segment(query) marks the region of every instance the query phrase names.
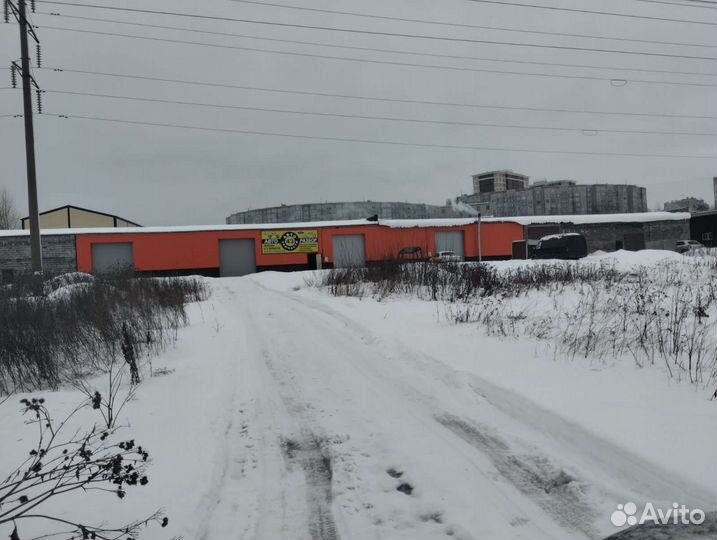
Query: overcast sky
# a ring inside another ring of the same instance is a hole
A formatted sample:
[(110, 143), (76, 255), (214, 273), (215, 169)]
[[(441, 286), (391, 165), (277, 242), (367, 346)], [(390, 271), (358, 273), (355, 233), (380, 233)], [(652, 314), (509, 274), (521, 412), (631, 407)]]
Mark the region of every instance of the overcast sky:
[[(39, 69), (34, 74), (43, 89), (235, 106), (453, 122), (572, 128), (567, 131), (437, 124), (304, 115), (110, 99), (47, 92), (42, 100), (46, 112), (70, 117), (35, 116), (40, 210), (70, 203), (112, 213), (149, 225), (222, 223), (234, 211), (281, 204), (369, 199), (437, 203), (470, 191), (472, 173), (507, 168), (529, 175), (531, 180), (572, 178), (578, 182), (633, 183), (647, 187), (649, 207), (683, 196), (694, 195), (713, 203), (711, 178), (717, 174), (717, 137), (618, 133), (583, 134), (582, 129), (716, 133), (717, 97), (716, 87), (638, 83), (634, 79), (717, 85), (717, 62), (709, 60), (409, 38), (61, 6), (40, 1), (33, 17), (43, 48), (43, 66), (254, 87), (396, 99), (499, 106), (702, 116), (694, 119), (563, 113), (372, 101), (125, 79)], [(685, 56), (717, 57), (716, 26), (534, 9), (461, 0), (268, 0), (280, 4), (457, 24), (708, 45), (701, 47), (524, 33), (358, 17), (219, 0), (189, 1), (73, 0), (79, 3), (192, 13), (275, 22), (466, 39), (636, 51)], [(717, 11), (636, 0), (524, 0), (534, 4), (716, 22)], [(0, 118), (0, 187), (7, 187), (25, 215), (27, 206), (22, 119)], [(77, 119), (74, 115), (233, 130), (471, 148), (436, 148), (333, 141), (142, 126)], [(69, 18), (86, 17), (280, 39), (438, 55), (479, 57), (503, 61), (472, 60), (297, 44)], [(381, 64), (136, 39), (50, 29), (58, 27), (242, 47), (394, 62)], [(0, 68), (20, 57), (17, 24), (0, 25)], [(0, 90), (0, 115), (22, 112), (20, 90)], [(536, 153), (525, 150), (701, 156), (685, 158)], [(661, 73), (514, 63), (508, 61), (556, 63), (667, 71)], [(601, 80), (490, 73), (480, 69), (605, 78)], [(0, 71), (0, 87), (9, 86), (9, 71)], [(397, 63), (455, 67), (451, 70), (403, 65)], [(610, 78), (631, 80), (617, 87)], [(683, 75), (674, 71), (713, 75)]]

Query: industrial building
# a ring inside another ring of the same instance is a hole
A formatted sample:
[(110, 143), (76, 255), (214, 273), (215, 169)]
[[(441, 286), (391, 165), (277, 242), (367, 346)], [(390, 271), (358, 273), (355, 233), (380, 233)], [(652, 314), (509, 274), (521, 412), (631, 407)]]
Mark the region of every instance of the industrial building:
[(653, 249), (674, 250), (677, 240), (690, 239), (690, 213), (651, 212), (613, 215), (584, 215), (546, 216), (522, 218), (515, 218), (525, 224), (524, 238), (527, 245), (513, 257), (520, 258), (530, 252), (530, 245), (536, 243), (541, 238), (548, 235), (570, 233), (579, 233), (585, 236), (589, 253), (597, 251), (614, 251), (621, 250), (636, 251), (644, 249)]
[(359, 201), (355, 202), (333, 202), (285, 205), (249, 210), (235, 213), (226, 218), (226, 224), (243, 224), (284, 223), (310, 221), (328, 221), (362, 219), (371, 216), (376, 216), (380, 219), (425, 219), (470, 217), (478, 214), (469, 207), (461, 209), (449, 204), (442, 206), (418, 203), (396, 202)]
[[(499, 220), (481, 224), (481, 242), (478, 246), (478, 225), (476, 219), (436, 219), (432, 220), (391, 220), (379, 221), (359, 220), (286, 224), (230, 225), (195, 227), (155, 227), (115, 229), (55, 230), (43, 231), (43, 254), (47, 273), (61, 273), (75, 271), (98, 273), (122, 269), (151, 275), (182, 274), (199, 274), (211, 276), (242, 275), (262, 270), (288, 270), (360, 265), (392, 258), (400, 258), (402, 250), (409, 248), (420, 255), (415, 260), (426, 260), (439, 251), (453, 251), (469, 260), (481, 257), (488, 259), (505, 259), (511, 256), (512, 242), (523, 237), (523, 225)], [(29, 231), (0, 231), (0, 269), (5, 280), (30, 268)]]
[(459, 196), (456, 200), (475, 209), (486, 216), (499, 217), (524, 216), (565, 215), (633, 213), (643, 213), (647, 211), (646, 188), (633, 185), (611, 184), (578, 184), (572, 180), (540, 181), (530, 184), (527, 176), (508, 171), (494, 171), (473, 176), (473, 193)]
[(692, 214), (690, 221), (690, 239), (699, 241), (704, 245), (708, 247), (717, 247), (717, 209), (710, 211), (700, 212)]
[[(40, 229), (65, 229), (84, 228), (107, 227), (139, 227), (139, 224), (115, 215), (70, 205), (67, 205), (39, 213)], [(21, 221), (22, 229), (30, 229), (30, 217), (24, 217)]]
[[(297, 270), (370, 264), (388, 259), (402, 259), (404, 254), (411, 253), (410, 260), (426, 260), (440, 251), (452, 251), (466, 260), (493, 260), (525, 257), (527, 247), (514, 253), (514, 246), (523, 242), (523, 247), (545, 235), (566, 232), (580, 232), (586, 236), (589, 251), (627, 249), (674, 249), (676, 240), (689, 238), (689, 214), (657, 212), (653, 213), (588, 216), (532, 216), (515, 218), (400, 220), (350, 220), (346, 221), (176, 227), (65, 229), (45, 230), (42, 235), (45, 270), (50, 274), (76, 271), (98, 273), (122, 269), (148, 275), (199, 274), (210, 276), (234, 276), (265, 270)], [(29, 231), (0, 231), (0, 276), (6, 281), (30, 268)]]

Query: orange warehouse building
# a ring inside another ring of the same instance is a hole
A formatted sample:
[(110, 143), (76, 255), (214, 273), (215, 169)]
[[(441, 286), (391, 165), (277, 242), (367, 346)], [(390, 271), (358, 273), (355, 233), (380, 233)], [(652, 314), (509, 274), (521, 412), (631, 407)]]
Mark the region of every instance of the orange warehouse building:
[(506, 259), (511, 257), (513, 241), (524, 239), (524, 226), (508, 221), (478, 223), (475, 219), (436, 219), (432, 220), (384, 220), (377, 222), (363, 220), (339, 222), (191, 227), (147, 227), (122, 230), (92, 230), (85, 232), (75, 231), (77, 270), (84, 272), (108, 271), (113, 265), (131, 268), (140, 273), (199, 273), (209, 275), (237, 275), (270, 269), (283, 270), (355, 265), (402, 257), (409, 252), (412, 259), (426, 260), (440, 251), (454, 251), (468, 260), (487, 259)]

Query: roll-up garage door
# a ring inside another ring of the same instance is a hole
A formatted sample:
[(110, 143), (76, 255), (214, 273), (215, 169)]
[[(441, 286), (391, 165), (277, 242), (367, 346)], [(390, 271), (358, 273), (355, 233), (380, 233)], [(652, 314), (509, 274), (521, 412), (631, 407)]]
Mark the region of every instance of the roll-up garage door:
[(436, 248), (438, 252), (445, 251), (453, 251), (457, 256), (464, 257), (464, 231), (438, 231), (436, 234)]
[(254, 239), (228, 239), (219, 241), (220, 261), (220, 277), (240, 276), (256, 272), (256, 256), (255, 243)]
[(110, 243), (106, 244), (92, 244), (92, 263), (93, 273), (96, 274), (132, 271), (134, 269), (133, 250), (132, 243)]
[(365, 240), (364, 235), (335, 235), (332, 242), (333, 250), (334, 267), (349, 267), (364, 266), (366, 261), (365, 248)]

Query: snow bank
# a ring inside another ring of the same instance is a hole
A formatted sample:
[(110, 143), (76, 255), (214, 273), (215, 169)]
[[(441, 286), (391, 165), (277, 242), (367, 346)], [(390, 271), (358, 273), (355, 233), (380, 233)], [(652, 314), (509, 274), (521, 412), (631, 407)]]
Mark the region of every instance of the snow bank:
[(648, 250), (634, 251), (619, 250), (615, 252), (605, 253), (594, 253), (582, 260), (586, 263), (598, 263), (609, 264), (620, 271), (629, 272), (641, 267), (659, 266), (663, 264), (687, 262), (685, 257), (675, 252), (666, 250)]

